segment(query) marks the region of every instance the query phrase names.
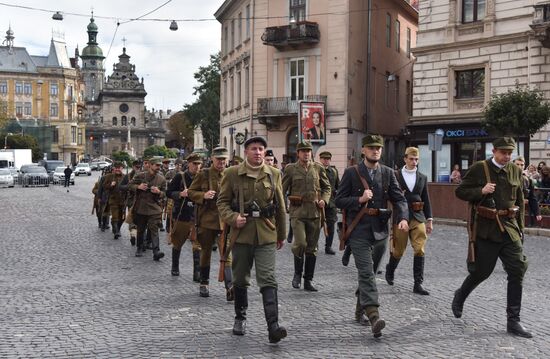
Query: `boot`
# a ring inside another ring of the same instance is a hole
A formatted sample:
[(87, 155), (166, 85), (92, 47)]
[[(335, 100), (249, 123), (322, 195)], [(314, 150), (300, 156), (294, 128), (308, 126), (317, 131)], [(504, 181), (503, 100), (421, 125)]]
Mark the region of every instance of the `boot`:
[(131, 246), (135, 246), (136, 242), (136, 238), (135, 236), (131, 236), (130, 238)]
[(522, 296), (522, 285), (516, 282), (508, 281), (507, 298), (507, 332), (513, 335), (525, 338), (531, 338), (533, 337), (531, 333), (526, 331), (524, 327), (520, 324), (520, 315)]
[(385, 279), (389, 285), (394, 285), (394, 273), (399, 263), (400, 259), (396, 258), (392, 255), (390, 254), (389, 262), (388, 263), (386, 267)]
[(108, 223), (108, 217), (103, 217), (102, 220), (101, 231), (104, 232), (105, 232), (105, 230), (109, 229), (109, 227), (107, 223)]
[(246, 312), (248, 307), (247, 288), (233, 287), (234, 291), (234, 299), (235, 315), (236, 313), (233, 329), (233, 334), (238, 335), (244, 335), (246, 332)]
[(455, 318), (461, 318), (463, 312), (463, 308), (465, 300), (466, 300), (466, 296), (464, 296), (462, 291), (461, 288), (460, 288), (455, 291), (454, 297), (452, 303), (452, 311)]
[(312, 285), (312, 281), (314, 274), (315, 267), (316, 261), (316, 256), (314, 255), (306, 255), (305, 262), (304, 286), (304, 289), (307, 291), (317, 292), (318, 290)]
[(172, 264), (171, 275), (174, 276), (179, 276), (179, 262), (181, 251), (181, 249), (172, 248)]
[(143, 236), (138, 236), (137, 239), (135, 256), (138, 257), (142, 257), (143, 255), (144, 250), (143, 247), (144, 243), (143, 242)]
[(200, 251), (193, 251), (193, 281), (198, 283), (199, 281), (200, 283), (200, 268), (199, 264), (200, 260)]
[(357, 299), (355, 313), (355, 321), (361, 325), (368, 326), (370, 325), (370, 323), (365, 313), (365, 311), (361, 306), (358, 294), (357, 295)]
[(98, 216), (97, 218), (98, 220), (98, 228), (100, 228), (101, 230), (102, 226), (102, 218)]
[(305, 258), (301, 257), (294, 256), (294, 276), (292, 282), (292, 286), (297, 289), (300, 288), (301, 282), (301, 278), (303, 270), (304, 264), (304, 259)]
[(348, 266), (350, 259), (351, 254), (352, 254), (351, 248), (348, 244), (345, 248), (344, 252), (342, 256), (342, 263), (344, 266)]
[(429, 292), (425, 290), (422, 286), (423, 278), (424, 266), (425, 258), (422, 256), (414, 256), (413, 266), (414, 286), (413, 292), (417, 294), (424, 295), (429, 295)]
[(368, 306), (365, 310), (367, 316), (370, 322), (372, 328), (372, 332), (374, 337), (377, 338), (381, 337), (382, 333), (381, 332), (385, 327), (385, 321), (379, 317), (379, 315), (378, 308), (373, 306)]
[(325, 254), (330, 255), (334, 255), (337, 253), (330, 247), (325, 247)]
[(113, 234), (116, 234), (116, 223), (118, 223), (112, 220), (111, 221), (111, 229)]
[(200, 288), (199, 295), (202, 297), (209, 297), (209, 288), (208, 290), (209, 280), (210, 268), (211, 267), (208, 266), (204, 267), (200, 267)]
[(114, 222), (114, 221), (111, 223), (113, 228), (114, 238), (115, 240), (120, 238), (120, 222)]
[(230, 267), (226, 266), (225, 268), (224, 266), (224, 281), (226, 292), (226, 301), (230, 302), (234, 300), (234, 291), (232, 283), (232, 271)]
[(288, 335), (285, 327), (279, 326), (278, 321), (278, 306), (277, 289), (272, 287), (265, 287), (261, 289), (263, 301), (264, 311), (268, 327), (268, 337), (270, 343), (277, 343)]
[(153, 249), (153, 259), (154, 261), (158, 261), (165, 256), (164, 252), (159, 251), (159, 248), (157, 247)]

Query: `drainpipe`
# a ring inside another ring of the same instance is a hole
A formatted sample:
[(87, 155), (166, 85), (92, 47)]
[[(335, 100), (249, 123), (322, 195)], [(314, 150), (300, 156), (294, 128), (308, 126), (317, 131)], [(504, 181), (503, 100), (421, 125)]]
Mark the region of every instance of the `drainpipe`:
[(372, 0), (368, 0), (368, 16), (367, 51), (366, 86), (366, 111), (365, 132), (368, 133), (368, 124), (370, 120), (371, 104), (370, 98), (371, 98), (370, 84), (371, 74), (371, 61), (372, 53), (371, 55), (372, 48), (371, 44), (372, 36), (372, 28), (371, 24), (372, 20)]
[(249, 133), (252, 134), (253, 133), (252, 128), (254, 113), (254, 105), (253, 101), (254, 97), (254, 64), (255, 60), (254, 53), (255, 43), (254, 45), (255, 37), (255, 0), (252, 0), (252, 11), (251, 16), (252, 22), (251, 43), (249, 73), (249, 88), (250, 118), (250, 122), (248, 126), (250, 129)]

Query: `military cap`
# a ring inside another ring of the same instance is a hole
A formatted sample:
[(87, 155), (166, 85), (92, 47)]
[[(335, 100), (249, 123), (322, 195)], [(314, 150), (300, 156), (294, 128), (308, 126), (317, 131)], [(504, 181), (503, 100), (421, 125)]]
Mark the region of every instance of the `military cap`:
[(172, 159), (166, 156), (162, 159), (162, 161), (163, 163), (168, 162), (172, 161), (170, 160)]
[(297, 151), (304, 150), (312, 150), (313, 148), (310, 142), (304, 141), (300, 142), (299, 142), (296, 147)]
[(515, 140), (511, 137), (502, 137), (495, 139), (493, 142), (493, 147), (496, 149), (510, 150), (514, 150), (516, 148), (516, 144)]
[(158, 164), (160, 165), (162, 161), (161, 159), (155, 158), (151, 158), (150, 160), (149, 158), (149, 163), (152, 164)]
[(178, 159), (175, 160), (175, 164), (177, 165), (181, 165), (183, 164), (183, 160), (178, 158)]
[(271, 149), (267, 149), (269, 150), (266, 150), (265, 155), (267, 157), (274, 157), (274, 154), (272, 150)]
[(405, 156), (410, 156), (408, 155), (415, 156), (419, 156), (419, 149), (415, 147), (407, 147), (405, 151)]
[(118, 161), (117, 161), (113, 163), (113, 167), (117, 168), (122, 167), (124, 167), (124, 164), (122, 162)]
[(332, 158), (332, 154), (328, 151), (324, 151), (319, 154), (319, 158), (323, 158), (330, 159)]
[(249, 144), (254, 143), (262, 143), (263, 147), (267, 147), (267, 143), (266, 139), (260, 136), (254, 136), (245, 141), (244, 145), (245, 149)]
[(150, 161), (151, 160), (151, 156), (144, 156), (143, 159), (143, 161)]
[(377, 147), (383, 147), (384, 145), (384, 141), (382, 136), (373, 134), (370, 134), (362, 138), (362, 147), (370, 146)]
[(244, 159), (242, 157), (235, 155), (232, 160), (233, 162), (237, 162), (240, 163), (244, 162)]
[(141, 164), (141, 162), (137, 160), (135, 160), (132, 162), (132, 166), (140, 166)]
[(520, 161), (525, 162), (525, 158), (522, 156), (518, 156), (513, 160), (516, 161)]
[(228, 150), (224, 147), (217, 147), (212, 150), (212, 157), (216, 158), (220, 158), (227, 159), (229, 156)]
[(189, 162), (201, 162), (202, 164), (202, 159), (200, 155), (196, 153), (192, 153), (185, 159)]

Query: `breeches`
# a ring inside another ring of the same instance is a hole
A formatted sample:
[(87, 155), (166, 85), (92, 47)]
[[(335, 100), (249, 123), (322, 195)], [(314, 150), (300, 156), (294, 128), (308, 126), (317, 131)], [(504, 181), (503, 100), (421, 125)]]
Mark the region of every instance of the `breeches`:
[[(211, 262), (212, 248), (215, 241), (219, 238), (220, 232), (219, 230), (215, 230), (204, 228), (198, 228), (197, 238), (201, 248), (200, 261), (200, 266), (205, 267), (210, 266)], [(231, 267), (231, 254), (230, 252), (224, 265)]]
[(276, 247), (275, 243), (264, 245), (252, 245), (235, 243), (232, 251), (233, 257), (232, 269), (233, 273), (233, 283), (235, 287), (245, 288), (250, 285), (250, 275), (252, 267), (255, 264), (256, 281), (259, 288), (270, 287), (277, 288), (277, 282), (275, 278), (275, 269)]
[(114, 222), (120, 222), (122, 221), (124, 216), (125, 207), (124, 205), (118, 206), (120, 205), (110, 204), (109, 207), (111, 215), (111, 221)]
[(409, 238), (410, 238), (411, 245), (414, 251), (414, 256), (419, 256), (421, 257), (425, 255), (424, 249), (427, 239), (425, 222), (424, 224), (414, 219), (412, 219), (409, 224), (409, 231), (407, 232), (398, 229), (396, 224), (393, 227), (393, 243), (392, 254), (394, 258), (398, 259), (402, 257), (405, 252)]
[(303, 219), (297, 218), (291, 218), (290, 220), (293, 232), (294, 238), (291, 250), (295, 256), (302, 257), (304, 253), (308, 255), (316, 255), (318, 242), (320, 233), (320, 218)]
[(134, 223), (137, 227), (137, 233), (138, 243), (144, 243), (144, 237), (146, 229), (150, 235), (153, 248), (158, 250), (159, 246), (159, 225), (161, 222), (161, 214), (153, 215), (141, 215), (134, 212)]
[[(192, 229), (195, 224), (191, 221), (176, 221), (171, 222), (174, 227), (171, 236), (171, 242), (174, 248), (179, 250), (184, 245), (190, 234)], [(192, 243), (193, 251), (197, 251), (200, 250), (200, 246), (197, 240), (193, 240)]]

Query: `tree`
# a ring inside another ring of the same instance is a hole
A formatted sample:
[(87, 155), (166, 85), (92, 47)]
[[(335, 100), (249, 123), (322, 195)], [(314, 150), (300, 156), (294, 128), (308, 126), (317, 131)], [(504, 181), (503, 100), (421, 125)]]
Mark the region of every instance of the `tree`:
[(5, 124), (6, 125), (8, 118), (8, 109), (7, 102), (3, 100), (0, 99), (0, 129), (4, 128)]
[(484, 118), (482, 121), (483, 128), (501, 135), (507, 135), (516, 137), (521, 136), (533, 135), (543, 127), (550, 121), (550, 106), (544, 98), (543, 93), (539, 90), (532, 90), (527, 88), (521, 87), (516, 82), (516, 87), (503, 94), (494, 94), (491, 100), (484, 110)]
[(131, 166), (132, 160), (130, 154), (124, 151), (116, 151), (111, 154), (112, 159), (115, 161), (119, 161), (124, 163), (128, 166)]
[(172, 115), (168, 121), (168, 127), (172, 135), (172, 137), (178, 144), (179, 148), (184, 148), (187, 154), (193, 149), (194, 133), (194, 127), (192, 122), (188, 119), (183, 111), (179, 111)]
[(219, 142), (219, 137), (220, 99), (220, 53), (214, 55), (210, 55), (210, 64), (205, 67), (199, 67), (199, 70), (193, 75), (199, 84), (194, 87), (194, 95), (199, 95), (194, 103), (184, 105), (185, 116), (190, 120), (194, 127), (200, 126), (205, 142), (210, 150)]
[(148, 147), (144, 150), (143, 157), (161, 156), (165, 157), (176, 158), (177, 154), (170, 150), (165, 146), (162, 146), (154, 145), (149, 147)]
[(14, 134), (7, 136), (7, 132), (2, 132), (4, 133), (0, 133), (0, 138), (5, 139), (6, 143), (8, 149), (32, 149), (32, 159), (36, 162), (42, 159), (43, 155), (41, 150), (35, 137), (28, 135)]

